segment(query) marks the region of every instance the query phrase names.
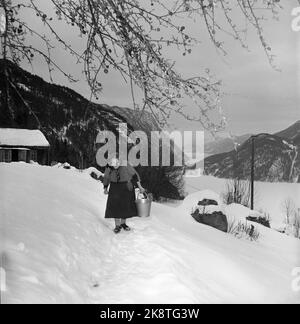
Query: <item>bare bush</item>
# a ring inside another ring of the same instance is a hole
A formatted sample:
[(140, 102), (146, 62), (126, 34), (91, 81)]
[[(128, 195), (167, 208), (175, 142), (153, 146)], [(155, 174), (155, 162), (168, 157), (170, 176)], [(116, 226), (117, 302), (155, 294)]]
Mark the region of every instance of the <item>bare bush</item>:
[(260, 235), (259, 231), (255, 227), (255, 226), (246, 222), (238, 221), (240, 222), (230, 222), (229, 229), (229, 231), (228, 232), (238, 238), (244, 238), (248, 239), (252, 241), (256, 241), (259, 239)]
[(297, 208), (296, 204), (293, 199), (289, 198), (287, 198), (283, 203), (283, 210), (285, 214), (285, 218), (286, 228), (285, 233), (289, 235), (293, 236), (297, 238), (300, 238), (300, 208)]
[(228, 218), (230, 217), (227, 217), (228, 223), (228, 233), (230, 234), (234, 234), (234, 231), (237, 225), (237, 222), (234, 217)]
[(223, 192), (223, 200), (225, 204), (229, 205), (234, 203), (244, 205), (242, 206), (249, 207), (250, 205), (251, 197), (250, 182), (248, 181), (243, 180), (239, 179), (234, 179), (232, 180), (228, 180), (226, 184), (226, 190), (224, 194)]
[(293, 222), (294, 235), (295, 237), (300, 239), (300, 208), (298, 208), (297, 211), (295, 211)]
[(284, 212), (286, 217), (285, 222), (286, 220), (286, 224), (290, 224), (292, 218), (296, 210), (296, 206), (294, 201), (290, 198), (288, 198), (284, 201), (283, 206), (283, 210)]

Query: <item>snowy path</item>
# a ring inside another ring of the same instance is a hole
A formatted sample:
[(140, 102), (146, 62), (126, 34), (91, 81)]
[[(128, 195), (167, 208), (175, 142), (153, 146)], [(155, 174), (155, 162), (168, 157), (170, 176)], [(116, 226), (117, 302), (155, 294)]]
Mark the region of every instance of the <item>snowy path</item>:
[(131, 303), (135, 302), (152, 303), (155, 301), (158, 303), (169, 302), (174, 303), (189, 302), (193, 301), (193, 297), (190, 292), (184, 284), (180, 284), (180, 278), (170, 271), (171, 267), (175, 267), (174, 256), (168, 249), (164, 247), (168, 243), (164, 237), (152, 228), (152, 222), (146, 221), (142, 221), (138, 222), (135, 220), (134, 230), (130, 233), (123, 233), (117, 236), (113, 236), (110, 241), (110, 247), (106, 256), (102, 261), (100, 270), (93, 274), (93, 280), (98, 287), (94, 288), (90, 293), (95, 302), (103, 302), (108, 303), (112, 301), (119, 303)]
[(257, 243), (240, 240), (197, 223), (189, 216), (185, 206), (170, 207), (165, 205), (153, 204), (152, 217), (148, 219), (133, 218), (127, 223), (134, 228), (132, 232), (116, 235), (112, 232), (113, 223), (103, 219), (107, 196), (102, 195), (102, 186), (85, 174), (81, 174), (75, 171), (21, 164), (0, 165), (0, 177), (6, 184), (4, 195), (0, 196), (1, 210), (1, 224), (2, 253), (6, 260), (4, 266), (7, 273), (7, 291), (4, 295), (5, 302), (17, 303), (190, 303), (299, 302), (300, 296), (291, 290), (291, 270), (300, 264), (299, 256), (300, 246), (298, 241), (261, 227), (261, 240)]

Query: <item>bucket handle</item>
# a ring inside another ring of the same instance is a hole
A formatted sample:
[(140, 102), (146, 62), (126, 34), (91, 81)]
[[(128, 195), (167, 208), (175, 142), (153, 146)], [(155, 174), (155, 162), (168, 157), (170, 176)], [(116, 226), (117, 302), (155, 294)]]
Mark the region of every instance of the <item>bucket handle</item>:
[(145, 193), (141, 194), (140, 189), (139, 192), (137, 196), (138, 198), (139, 196), (139, 195), (143, 195), (143, 199), (148, 199), (149, 197), (147, 193), (148, 192), (143, 192)]

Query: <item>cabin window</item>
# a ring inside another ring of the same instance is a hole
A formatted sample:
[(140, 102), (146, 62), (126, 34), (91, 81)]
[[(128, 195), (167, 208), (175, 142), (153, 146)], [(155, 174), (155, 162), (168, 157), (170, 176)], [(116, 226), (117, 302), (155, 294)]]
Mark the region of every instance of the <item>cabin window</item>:
[(5, 150), (5, 162), (10, 163), (12, 159), (12, 151), (10, 150)]
[(19, 161), (23, 161), (26, 162), (26, 151), (24, 150), (20, 150), (18, 153), (18, 159)]
[(0, 150), (0, 162), (10, 163), (11, 162), (12, 158), (11, 150)]
[(30, 153), (30, 161), (38, 162), (37, 161), (37, 150), (31, 150)]

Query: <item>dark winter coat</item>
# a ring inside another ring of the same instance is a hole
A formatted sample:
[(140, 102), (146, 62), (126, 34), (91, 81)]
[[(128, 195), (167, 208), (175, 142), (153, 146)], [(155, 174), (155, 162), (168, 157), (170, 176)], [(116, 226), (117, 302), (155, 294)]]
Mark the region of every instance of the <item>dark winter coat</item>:
[(137, 182), (140, 182), (140, 176), (132, 166), (121, 166), (117, 169), (111, 168), (107, 168), (105, 171), (103, 183), (105, 190), (110, 186), (109, 191), (105, 215), (105, 218), (112, 218), (125, 219), (137, 216), (137, 210), (135, 202), (135, 193), (134, 188)]
[(132, 182), (136, 183), (141, 181), (139, 174), (136, 171), (132, 166), (128, 165), (129, 166), (121, 166), (117, 169), (111, 168), (112, 167), (107, 167), (104, 174), (104, 178), (103, 182), (104, 188), (108, 188), (108, 186), (112, 183), (128, 182)]

